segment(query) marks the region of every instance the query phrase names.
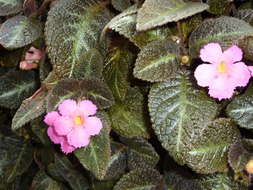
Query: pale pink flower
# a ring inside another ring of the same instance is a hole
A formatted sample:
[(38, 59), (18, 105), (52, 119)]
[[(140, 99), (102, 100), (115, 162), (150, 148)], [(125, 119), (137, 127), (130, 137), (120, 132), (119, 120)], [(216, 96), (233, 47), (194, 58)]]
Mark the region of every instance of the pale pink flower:
[(62, 102), (58, 107), (59, 113), (55, 111), (48, 113), (45, 117), (44, 121), (49, 127), (47, 133), (53, 143), (57, 144), (61, 144), (61, 150), (67, 154), (73, 151), (77, 148), (84, 147), (88, 145), (90, 141), (90, 137), (93, 136), (98, 135), (103, 126), (101, 120), (95, 116), (91, 116), (96, 113), (97, 109), (96, 105), (94, 105), (91, 101), (87, 100), (82, 101), (78, 103), (74, 100), (68, 99)]
[(30, 47), (30, 49), (26, 52), (25, 56), (25, 60), (30, 61), (38, 61), (42, 58), (43, 54), (43, 53), (44, 52), (39, 49), (33, 48), (35, 47)]
[(217, 43), (210, 43), (206, 45), (200, 51), (200, 57), (203, 61), (211, 64), (202, 64), (197, 67), (194, 74), (198, 85), (204, 87), (209, 87), (209, 94), (211, 97), (218, 98), (219, 100), (231, 98), (233, 94), (236, 87), (242, 87), (246, 86), (251, 76), (250, 72), (248, 68), (245, 63), (241, 62), (243, 54), (241, 49), (235, 45), (232, 46), (223, 52), (219, 44)]

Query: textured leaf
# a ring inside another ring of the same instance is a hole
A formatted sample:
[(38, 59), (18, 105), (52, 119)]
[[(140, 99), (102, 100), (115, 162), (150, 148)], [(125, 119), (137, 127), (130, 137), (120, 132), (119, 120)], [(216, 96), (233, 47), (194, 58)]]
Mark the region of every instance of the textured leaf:
[(61, 0), (49, 11), (45, 30), (46, 40), (48, 51), (49, 56), (53, 65), (53, 69), (59, 79), (73, 77), (75, 67), (81, 67), (77, 65), (86, 64), (82, 62), (83, 53), (84, 54), (89, 50), (93, 48), (100, 48), (101, 42), (99, 45), (99, 39), (100, 33), (104, 26), (109, 21), (111, 17), (105, 5), (102, 0)]
[(131, 4), (130, 0), (112, 0), (112, 2), (111, 2), (114, 8), (119, 11), (123, 11), (129, 7), (131, 6)]
[(141, 169), (148, 168), (154, 168), (156, 164), (157, 164), (159, 160), (159, 156), (156, 152), (155, 150), (149, 142), (144, 139), (139, 138), (131, 139), (125, 139), (124, 137), (123, 142), (124, 143), (127, 145), (128, 149), (127, 154), (128, 152), (128, 168), (131, 170), (138, 168), (143, 168)]
[(229, 146), (240, 138), (240, 132), (233, 123), (228, 119), (220, 118), (208, 124), (201, 124), (204, 126), (199, 130), (193, 131), (198, 134), (192, 135), (191, 142), (188, 142), (188, 146), (190, 149), (186, 157), (187, 165), (195, 171), (199, 173), (203, 173), (226, 172), (227, 170), (228, 154)]
[(246, 9), (244, 10), (239, 10), (234, 16), (239, 19), (244, 20), (246, 22), (251, 24), (252, 27), (253, 23), (253, 10), (251, 9)]
[(99, 135), (91, 138), (90, 144), (86, 147), (78, 149), (74, 152), (75, 156), (79, 159), (80, 163), (96, 177), (96, 178), (101, 180), (105, 177), (108, 165), (110, 161), (111, 150), (110, 147), (110, 136), (109, 138), (110, 126), (111, 124), (109, 119), (106, 113), (101, 111), (98, 115), (98, 117), (102, 119), (103, 127)]
[(46, 110), (46, 104), (45, 106), (46, 100), (45, 100), (47, 93), (48, 92), (43, 92), (35, 97), (34, 99), (23, 101), (23, 102), (20, 107), (15, 114), (12, 120), (12, 129), (15, 130), (19, 129), (20, 128), (27, 123), (36, 118), (42, 115)]
[(0, 106), (2, 106), (8, 108), (14, 109), (19, 107), (23, 100), (27, 98), (33, 94), (37, 87), (37, 77), (35, 72), (33, 71), (11, 71), (6, 74), (0, 77)]
[(69, 98), (74, 99), (78, 101), (82, 100), (87, 99), (91, 100), (93, 103), (97, 105), (99, 109), (102, 109), (110, 107), (114, 102), (114, 100), (111, 92), (104, 82), (101, 81), (96, 79), (87, 79), (81, 80), (69, 79), (65, 79), (61, 81), (52, 89), (47, 98), (47, 112), (49, 112), (56, 109), (62, 101)]
[(0, 0), (0, 16), (4, 16), (18, 13), (19, 12), (22, 10), (22, 1), (20, 0)]
[(163, 40), (165, 41), (155, 41), (148, 44), (144, 47), (138, 55), (135, 66), (134, 71), (134, 75), (135, 77), (140, 79), (145, 80), (152, 82), (166, 81), (170, 79), (178, 71), (179, 65), (178, 57), (180, 56), (180, 50), (178, 45), (167, 40)]
[(207, 4), (209, 5), (208, 13), (209, 12), (216, 15), (220, 15), (225, 14), (226, 10), (228, 9), (230, 4), (233, 1), (227, 0), (207, 0)]
[(149, 138), (149, 132), (148, 134), (147, 124), (145, 121), (145, 113), (143, 109), (144, 104), (143, 106), (144, 101), (143, 100), (143, 96), (137, 88), (130, 88), (127, 93), (125, 100), (121, 103), (116, 104), (111, 107), (109, 111), (110, 117), (111, 117), (112, 125), (113, 130), (122, 136), (130, 138), (135, 137), (140, 137)]
[(252, 36), (253, 34), (253, 28), (249, 24), (244, 21), (231, 17), (222, 17), (204, 22), (197, 27), (192, 33), (189, 40), (190, 53), (192, 57), (198, 57), (200, 49), (206, 44), (211, 42), (215, 42), (219, 43), (222, 47), (224, 49), (226, 49), (232, 45), (238, 45), (243, 49), (244, 49), (246, 45), (240, 45), (248, 36)]
[(218, 107), (214, 100), (206, 96), (204, 92), (197, 89), (192, 86), (192, 83), (189, 79), (188, 72), (181, 72), (174, 78), (167, 82), (161, 83), (156, 84), (152, 86), (149, 96), (149, 110), (151, 118), (153, 124), (152, 126), (162, 145), (177, 162), (183, 165), (186, 161), (185, 155), (187, 154), (189, 146), (188, 144), (193, 138), (194, 140), (195, 130), (197, 134), (198, 127), (211, 120), (217, 115)]
[(252, 121), (253, 113), (253, 95), (252, 91), (253, 87), (253, 84), (251, 84), (245, 92), (245, 93), (239, 96), (235, 97), (232, 101), (227, 107), (226, 111), (227, 115), (231, 118), (241, 127), (249, 129), (253, 129), (253, 119)]
[(121, 48), (114, 48), (112, 52), (108, 57), (105, 65), (104, 72), (104, 77), (116, 100), (122, 100), (124, 99), (127, 92), (130, 87), (129, 80), (128, 81), (129, 76), (129, 72), (131, 63), (134, 61), (134, 55), (129, 50)]
[(4, 47), (8, 49), (13, 49), (22, 47), (27, 45), (31, 43), (37, 39), (42, 35), (42, 29), (41, 25), (38, 21), (27, 18), (29, 17), (21, 16), (16, 16), (9, 19), (3, 23), (0, 29), (0, 44)]
[(28, 168), (32, 162), (33, 158), (33, 149), (30, 143), (25, 141), (23, 138), (14, 135), (10, 136), (4, 136), (0, 135), (0, 176), (4, 177), (6, 182), (8, 183), (14, 180), (16, 176), (18, 176), (24, 173)]
[(115, 183), (116, 183), (115, 180), (105, 181), (99, 181), (97, 180), (93, 182), (92, 185), (92, 190), (112, 190)]
[(162, 177), (159, 173), (158, 171), (151, 169), (135, 169), (137, 170), (133, 170), (127, 174), (124, 175), (117, 183), (114, 187), (113, 190), (132, 190), (136, 189), (141, 190), (154, 190), (158, 188), (158, 186), (160, 186), (162, 182)]
[(140, 31), (149, 29), (154, 28), (154, 27), (163, 25), (169, 22), (174, 22), (193, 15), (197, 13), (201, 12), (205, 10), (209, 7), (207, 4), (195, 2), (185, 2), (182, 0), (146, 0), (142, 6), (143, 7), (139, 9), (137, 19), (137, 30)]

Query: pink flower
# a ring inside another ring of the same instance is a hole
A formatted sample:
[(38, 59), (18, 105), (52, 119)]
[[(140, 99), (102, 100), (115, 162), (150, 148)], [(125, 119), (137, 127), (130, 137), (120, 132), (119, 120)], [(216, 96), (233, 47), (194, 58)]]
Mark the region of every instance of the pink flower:
[(209, 43), (202, 48), (200, 52), (200, 57), (202, 61), (212, 63), (210, 64), (202, 64), (197, 67), (194, 74), (195, 77), (199, 86), (205, 87), (209, 87), (209, 94), (211, 97), (218, 98), (219, 100), (231, 98), (233, 94), (236, 87), (242, 87), (246, 86), (251, 76), (251, 74), (247, 66), (242, 62), (241, 63), (243, 53), (240, 48), (235, 45), (232, 46), (223, 52), (219, 44), (217, 43)]
[(57, 144), (61, 144), (61, 150), (67, 154), (73, 151), (77, 148), (84, 147), (88, 145), (90, 141), (90, 137), (93, 136), (98, 135), (102, 128), (102, 124), (101, 120), (97, 117), (93, 116), (97, 111), (97, 107), (91, 101), (87, 100), (82, 101), (78, 103), (74, 100), (66, 99), (58, 106), (59, 113), (55, 111), (49, 113), (45, 116), (44, 121), (49, 127), (47, 133), (53, 143)]

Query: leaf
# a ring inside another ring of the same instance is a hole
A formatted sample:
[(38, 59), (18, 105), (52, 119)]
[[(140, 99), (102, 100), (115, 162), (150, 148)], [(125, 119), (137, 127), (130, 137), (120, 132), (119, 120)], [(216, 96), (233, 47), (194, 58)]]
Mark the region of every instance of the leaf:
[(227, 115), (235, 121), (240, 127), (248, 129), (253, 129), (253, 122), (252, 118), (253, 114), (253, 93), (252, 95), (253, 84), (251, 84), (247, 89), (244, 94), (235, 97), (227, 107), (226, 110)]
[(182, 0), (146, 0), (140, 9), (139, 8), (137, 19), (137, 31), (141, 31), (153, 28), (159, 26), (161, 26), (169, 22), (175, 22), (193, 15), (203, 11), (209, 8), (210, 7), (206, 4), (197, 2), (185, 2)]
[(38, 172), (34, 178), (32, 184), (32, 188), (30, 189), (37, 190), (67, 190), (67, 188), (62, 184), (54, 180), (47, 175), (46, 174), (45, 172), (41, 170), (41, 171)]
[(207, 4), (209, 5), (209, 9), (207, 11), (213, 14), (218, 15), (226, 14), (227, 9), (228, 9), (231, 7), (229, 6), (231, 2), (230, 0), (207, 0)]
[(93, 182), (92, 185), (92, 190), (112, 190), (115, 183), (115, 180), (105, 181), (99, 181), (97, 180)]
[(46, 110), (46, 104), (45, 106), (46, 100), (45, 100), (47, 93), (48, 92), (44, 92), (39, 94), (35, 97), (36, 98), (26, 101), (28, 100), (23, 101), (21, 105), (15, 114), (12, 120), (12, 130), (16, 130), (20, 128), (32, 120), (42, 115)]
[(195, 171), (199, 173), (203, 173), (205, 174), (219, 172), (226, 172), (228, 168), (227, 169), (228, 157), (228, 151), (230, 146), (236, 141), (240, 139), (240, 132), (232, 122), (230, 119), (223, 118), (219, 118), (207, 124), (202, 124), (204, 127), (197, 131), (192, 131), (197, 134), (191, 136), (192, 141), (188, 143), (189, 151), (186, 156), (187, 164), (190, 167)]
[(216, 117), (218, 110), (218, 106), (212, 98), (207, 97), (205, 93), (193, 87), (192, 83), (189, 79), (189, 73), (185, 71), (181, 71), (178, 75), (167, 82), (162, 83), (158, 83), (152, 86), (149, 96), (149, 111), (153, 125), (152, 126), (156, 134), (162, 145), (179, 164), (186, 164), (186, 155), (188, 151), (188, 144), (194, 137), (196, 130), (205, 123), (212, 120)]
[(127, 174), (124, 175), (116, 184), (113, 189), (114, 190), (131, 190), (135, 189), (144, 190), (150, 190), (157, 189), (162, 183), (162, 177), (158, 171), (153, 169), (135, 169), (137, 170), (133, 170)]
[(136, 137), (140, 137), (149, 138), (149, 135), (147, 125), (145, 121), (145, 113), (143, 109), (144, 103), (143, 96), (140, 91), (136, 88), (130, 88), (127, 93), (124, 101), (121, 103), (116, 104), (111, 107), (109, 111), (109, 114), (111, 118), (112, 124), (112, 128), (114, 131), (122, 136), (129, 138)]
[(27, 98), (32, 95), (37, 88), (37, 77), (35, 72), (33, 71), (11, 71), (6, 74), (0, 77), (0, 106), (7, 107), (5, 108), (15, 109), (19, 107), (23, 100)]
[(124, 48), (116, 48), (118, 47), (114, 48), (110, 55), (108, 55), (104, 70), (104, 77), (116, 100), (122, 100), (124, 99), (127, 92), (130, 87), (129, 80), (130, 66), (131, 64), (134, 60), (134, 55), (128, 50)]
[(180, 55), (180, 49), (178, 45), (167, 40), (162, 40), (164, 41), (155, 41), (148, 44), (144, 47), (138, 55), (135, 66), (134, 71), (134, 75), (136, 78), (152, 82), (166, 81), (170, 79), (177, 71), (179, 67), (179, 63), (178, 58)]
[(0, 44), (7, 49), (14, 49), (22, 47), (27, 45), (38, 39), (42, 34), (42, 28), (41, 24), (37, 21), (24, 16), (16, 16), (9, 19), (2, 24), (0, 30)]
[(0, 175), (4, 177), (6, 182), (8, 183), (12, 182), (15, 178), (15, 177), (20, 175), (24, 173), (29, 167), (32, 162), (33, 158), (33, 149), (31, 144), (20, 137), (15, 135), (9, 136), (4, 136), (0, 134)]
[(52, 89), (48, 95), (47, 100), (47, 112), (49, 112), (57, 109), (57, 108), (62, 101), (66, 99), (74, 99), (78, 101), (86, 99), (90, 100), (95, 104), (97, 105), (99, 109), (102, 109), (110, 107), (114, 102), (114, 100), (112, 94), (110, 90), (106, 85), (105, 83), (97, 79), (85, 79), (81, 80), (69, 79), (65, 79), (61, 81)]
[(236, 45), (240, 46), (244, 51), (244, 48), (246, 48), (246, 45), (241, 45), (244, 40), (248, 37), (253, 35), (253, 27), (252, 27), (247, 23), (241, 20), (231, 17), (224, 16), (213, 20), (211, 20), (204, 22), (197, 27), (192, 33), (189, 39), (189, 43), (190, 53), (192, 57), (198, 57), (201, 48), (208, 43), (212, 42), (216, 42), (220, 44), (223, 49), (224, 50), (228, 48), (232, 45)]
[(111, 2), (113, 6), (116, 10), (120, 11), (120, 12), (125, 10), (126, 9), (131, 6), (131, 4), (130, 0), (112, 0), (112, 2)]
[(75, 67), (81, 67), (78, 65), (86, 63), (82, 63), (83, 59), (83, 55), (88, 51), (93, 48), (97, 48), (102, 51), (104, 51), (105, 43), (99, 43), (99, 39), (100, 33), (106, 23), (110, 20), (111, 16), (107, 8), (105, 7), (106, 3), (102, 0), (88, 0), (84, 1), (80, 0), (61, 0), (49, 11), (46, 24), (45, 33), (48, 53), (50, 58), (53, 65), (53, 70), (59, 78), (57, 79), (69, 78), (73, 77)]
[(0, 0), (0, 16), (5, 16), (15, 14), (21, 11), (22, 9), (22, 1), (18, 0)]
[(253, 10), (251, 9), (247, 9), (243, 10), (240, 10), (233, 16), (239, 19), (243, 20), (248, 23), (252, 26), (253, 26)]
[(143, 168), (141, 169), (149, 168), (153, 168), (155, 167), (159, 160), (159, 156), (156, 152), (154, 148), (152, 146), (147, 140), (140, 138), (129, 139), (123, 138), (122, 141), (127, 145), (128, 149), (127, 154), (128, 152), (128, 168), (131, 170), (138, 168)]
[(74, 152), (75, 156), (79, 159), (80, 163), (88, 170), (98, 179), (102, 180), (105, 176), (107, 171), (107, 167), (110, 161), (111, 150), (110, 147), (110, 135), (109, 137), (111, 123), (110, 122), (108, 116), (105, 112), (100, 112), (97, 116), (102, 119), (103, 127), (99, 135), (92, 138), (91, 139), (90, 144), (86, 147), (78, 149)]

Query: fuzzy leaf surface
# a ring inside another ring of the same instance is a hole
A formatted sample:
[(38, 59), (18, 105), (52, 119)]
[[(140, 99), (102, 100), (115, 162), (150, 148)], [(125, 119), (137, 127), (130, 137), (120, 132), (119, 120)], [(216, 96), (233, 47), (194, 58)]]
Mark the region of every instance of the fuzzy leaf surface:
[(22, 10), (22, 1), (20, 0), (0, 0), (0, 16), (5, 16), (18, 13), (19, 12)]
[(246, 22), (251, 24), (252, 27), (253, 23), (253, 10), (251, 9), (243, 9), (245, 10), (240, 10), (234, 15), (235, 17), (245, 21)]
[(129, 7), (131, 6), (131, 4), (130, 0), (112, 0), (112, 2), (111, 2), (114, 8), (119, 11), (123, 11)]

